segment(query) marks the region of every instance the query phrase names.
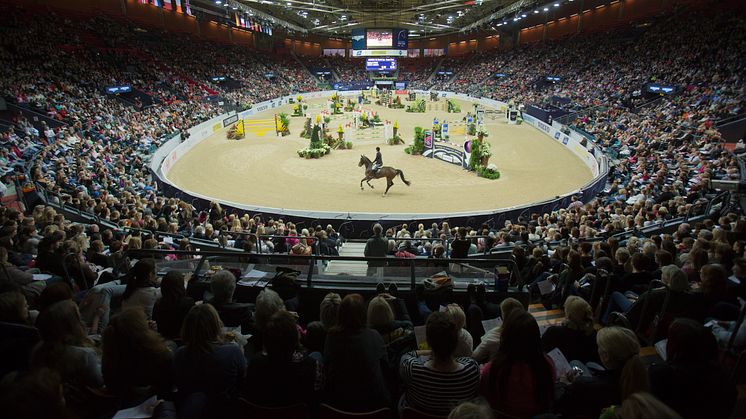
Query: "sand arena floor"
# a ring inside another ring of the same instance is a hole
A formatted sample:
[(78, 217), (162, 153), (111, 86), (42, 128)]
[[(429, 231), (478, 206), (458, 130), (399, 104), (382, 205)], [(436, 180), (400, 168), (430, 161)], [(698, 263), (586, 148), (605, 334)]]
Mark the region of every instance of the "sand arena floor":
[[(261, 137), (247, 125), (246, 139), (239, 141), (226, 140), (225, 130), (218, 131), (195, 147), (175, 163), (168, 175), (169, 180), (181, 188), (222, 201), (287, 210), (386, 213), (423, 213), (440, 214), (456, 212), (485, 211), (541, 201), (576, 190), (593, 178), (591, 172), (575, 154), (529, 125), (508, 125), (502, 115), (485, 119), (493, 154), (490, 160), (502, 172), (499, 180), (487, 180), (444, 161), (404, 154), (404, 145), (388, 146), (383, 138), (357, 139), (352, 150), (335, 150), (320, 159), (305, 159), (298, 157), (296, 151), (308, 146), (309, 141), (300, 137), (305, 117), (291, 118), (290, 135), (279, 139), (272, 131)], [(472, 103), (460, 101), (462, 114), (449, 114), (444, 110), (432, 110), (425, 113), (409, 113), (372, 104), (362, 108), (377, 111), (383, 120), (398, 121), (401, 135), (411, 145), (415, 126), (430, 127), (434, 117), (451, 122), (460, 121), (473, 107)], [(401, 169), (412, 184), (408, 187), (397, 177), (386, 198), (381, 197), (386, 185), (385, 178), (371, 181), (375, 188), (360, 189), (359, 184), (364, 175), (363, 169), (357, 166), (361, 154), (374, 158), (376, 145), (381, 147), (384, 165)], [(292, 114), (292, 104), (249, 117), (248, 121), (272, 118), (274, 113), (286, 112)], [(466, 136), (462, 127), (451, 127), (451, 142), (462, 144)], [(309, 100), (308, 115), (317, 115), (326, 99)], [(351, 113), (332, 117), (331, 127), (333, 133), (339, 125), (351, 120)], [(445, 100), (434, 103), (444, 107)]]

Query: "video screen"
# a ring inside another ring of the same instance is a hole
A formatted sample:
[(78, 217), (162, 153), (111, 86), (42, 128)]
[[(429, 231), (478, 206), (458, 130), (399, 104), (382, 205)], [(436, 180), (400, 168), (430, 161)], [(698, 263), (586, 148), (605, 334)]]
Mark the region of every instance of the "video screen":
[(392, 58), (366, 58), (366, 71), (395, 71), (397, 67), (396, 66), (396, 59)]
[(366, 40), (367, 38), (367, 48), (391, 48), (393, 45), (393, 34), (392, 30), (368, 30)]

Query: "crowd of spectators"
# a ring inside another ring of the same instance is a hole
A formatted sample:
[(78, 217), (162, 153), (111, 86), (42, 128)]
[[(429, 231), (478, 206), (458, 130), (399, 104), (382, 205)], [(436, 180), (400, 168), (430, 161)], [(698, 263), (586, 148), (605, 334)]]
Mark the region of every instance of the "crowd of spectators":
[[(326, 403), (350, 411), (413, 408), (439, 416), (488, 418), (493, 410), (512, 418), (556, 413), (566, 417), (598, 417), (615, 411), (620, 417), (728, 418), (735, 402), (735, 389), (719, 361), (721, 352), (746, 348), (746, 328), (737, 322), (746, 290), (746, 218), (734, 213), (679, 226), (674, 233), (643, 237), (641, 229), (690, 214), (706, 199), (709, 180), (740, 177), (737, 158), (723, 148), (714, 121), (743, 111), (743, 20), (713, 12), (696, 20), (703, 37), (674, 38), (689, 16), (661, 21), (642, 32), (625, 32), (443, 62), (456, 73), (442, 88), (522, 103), (549, 103), (551, 96), (569, 97), (578, 112), (575, 125), (593, 134), (613, 163), (607, 190), (587, 204), (575, 199), (566, 209), (531, 215), (497, 226), (405, 225), (387, 230), (375, 225), (365, 256), (456, 258), (489, 251), (510, 252), (521, 279), (517, 284), (548, 308), (563, 308), (566, 320), (543, 331), (524, 305), (510, 297), (498, 305), (487, 302), (484, 285), (469, 285), (466, 302), (440, 300), (434, 305), (423, 288), (415, 290), (415, 305), (406, 304), (395, 286), (383, 287), (367, 302), (360, 294), (326, 295), (316, 317), (299, 317), (300, 297), (267, 288), (249, 301), (236, 301), (237, 278), (227, 269), (213, 274), (208, 290), (199, 292), (195, 279), (174, 271), (159, 279), (154, 259), (128, 258), (137, 249), (193, 250), (189, 239), (206, 240), (256, 253), (335, 254), (340, 238), (332, 226), (303, 229), (289, 221), (229, 212), (216, 203), (203, 210), (160, 194), (144, 163), (166, 134), (181, 131), (221, 112), (203, 96), (228, 94), (208, 80), (219, 72), (245, 84), (228, 98), (252, 102), (314, 87), (313, 79), (293, 60), (246, 53), (235, 47), (167, 38), (161, 44), (121, 23), (95, 19), (85, 22), (12, 13), (2, 16), (0, 92), (13, 104), (49, 116), (37, 122), (21, 111), (3, 121), (1, 171), (8, 174), (29, 165), (31, 179), (57, 201), (113, 223), (117, 228), (72, 223), (52, 208), (39, 205), (25, 213), (0, 207), (0, 310), (2, 390), (0, 404), (11, 417), (100, 417), (155, 396), (164, 401), (155, 410), (162, 417), (220, 417), (233, 415), (238, 397), (265, 406)], [(635, 110), (627, 105), (637, 89), (652, 79), (685, 85), (680, 94)], [(102, 87), (128, 83), (154, 100), (149, 104), (106, 96)], [(651, 367), (642, 362), (641, 346), (667, 337), (666, 362)], [(360, 62), (343, 60), (334, 68), (353, 78)], [(549, 354), (558, 347), (574, 367), (566, 372)], [(548, 73), (563, 77), (559, 85), (539, 86), (536, 81)], [(417, 347), (414, 325), (424, 325), (427, 350)], [(485, 331), (480, 321), (500, 316), (503, 324)], [(590, 290), (601, 284), (611, 291), (599, 301)], [(168, 243), (158, 231), (184, 238)], [(213, 58), (196, 61), (187, 51)], [(497, 71), (510, 77), (490, 78)]]
[(427, 89), (429, 86), (428, 78), (431, 76), (442, 59), (441, 57), (430, 57), (426, 58), (405, 58), (399, 59), (399, 67), (398, 80), (408, 82), (407, 89)]
[(368, 80), (368, 72), (366, 71), (365, 58), (348, 58), (340, 56), (335, 56), (333, 57), (327, 57), (327, 60), (341, 81), (346, 82), (363, 82)]
[[(237, 398), (269, 408), (304, 403), (313, 409), (322, 401), (345, 411), (368, 411), (386, 407), (401, 411), (410, 408), (438, 416), (490, 418), (493, 410), (509, 417), (529, 418), (539, 414), (560, 414), (564, 417), (598, 417), (608, 408), (619, 411), (639, 409), (640, 414), (621, 417), (729, 418), (737, 393), (721, 363), (721, 351), (746, 348), (746, 328), (736, 322), (741, 308), (736, 298), (746, 297), (746, 219), (733, 213), (692, 226), (682, 224), (675, 233), (647, 238), (609, 239), (592, 243), (578, 238), (570, 218), (583, 214), (582, 206), (567, 211), (565, 220), (550, 218), (545, 228), (558, 231), (556, 245), (534, 239), (543, 221), (537, 218), (499, 229), (506, 248), (511, 249), (528, 291), (540, 294), (538, 282), (553, 281), (557, 291), (540, 299), (547, 307), (563, 307), (565, 319), (543, 327), (519, 300), (507, 298), (498, 305), (487, 301), (485, 285), (469, 285), (466, 299), (457, 304), (449, 293), (436, 297), (418, 286), (415, 306), (408, 304), (395, 285), (379, 286), (369, 301), (354, 293), (325, 295), (315, 316), (309, 317), (306, 298), (275, 283), (250, 299), (237, 299), (237, 279), (230, 270), (215, 271), (204, 290), (203, 282), (174, 270), (159, 279), (154, 259), (129, 260), (122, 244), (138, 249), (140, 236), (71, 223), (50, 208), (27, 215), (4, 207), (0, 213), (0, 264), (0, 317), (3, 389), (0, 405), (12, 412), (33, 393), (42, 406), (29, 409), (22, 417), (100, 417), (156, 396), (162, 401), (155, 413), (160, 417), (230, 417), (240, 411)], [(420, 238), (454, 236), (451, 256), (482, 246), (469, 230), (441, 224), (418, 230)], [(640, 347), (666, 337), (665, 362), (646, 363)], [(608, 301), (594, 301), (590, 288), (596, 280), (611, 283)], [(594, 312), (605, 305), (611, 316), (602, 316), (600, 330)], [(497, 316), (501, 322), (486, 331), (481, 321)], [(569, 368), (556, 359), (556, 348), (571, 362)], [(424, 325), (424, 340), (418, 342), (414, 325)], [(457, 416), (462, 409), (481, 411), (480, 416)], [(372, 242), (380, 241), (384, 230), (377, 224)]]

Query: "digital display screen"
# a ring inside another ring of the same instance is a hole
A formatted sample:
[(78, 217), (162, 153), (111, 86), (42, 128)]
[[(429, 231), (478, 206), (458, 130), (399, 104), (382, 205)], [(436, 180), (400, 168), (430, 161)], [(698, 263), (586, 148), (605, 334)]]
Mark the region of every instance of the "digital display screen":
[(373, 30), (368, 30), (366, 37), (366, 43), (368, 48), (388, 48), (393, 47), (393, 34), (392, 30), (384, 30), (377, 29)]
[(406, 29), (394, 29), (394, 40), (395, 44), (394, 47), (398, 49), (408, 49), (408, 35), (409, 31)]
[(213, 77), (210, 79), (214, 82), (221, 82), (226, 80), (226, 77), (224, 76), (216, 76), (218, 77)]
[(649, 84), (646, 86), (646, 90), (651, 93), (662, 94), (670, 94), (674, 92), (675, 92), (676, 88), (675, 86), (655, 84)]
[(392, 58), (366, 58), (366, 71), (395, 71), (397, 67), (396, 66), (396, 59)]
[(129, 85), (123, 85), (121, 86), (112, 86), (106, 87), (106, 93), (109, 94), (114, 94), (131, 92), (133, 88)]
[(554, 82), (558, 82), (561, 81), (561, 78), (557, 76), (547, 76), (546, 79), (548, 81)]

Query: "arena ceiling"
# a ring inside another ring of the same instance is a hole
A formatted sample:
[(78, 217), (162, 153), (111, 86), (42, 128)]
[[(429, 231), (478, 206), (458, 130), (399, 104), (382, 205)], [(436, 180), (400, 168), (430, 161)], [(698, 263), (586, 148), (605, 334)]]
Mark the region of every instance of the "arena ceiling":
[(283, 0), (193, 0), (193, 4), (197, 4), (228, 11), (235, 10), (265, 18), (272, 17), (275, 24), (283, 26), (292, 31), (342, 37), (348, 37), (353, 28), (405, 28), (410, 30), (410, 36), (438, 35), (465, 31), (482, 27), (496, 18), (539, 3), (535, 0)]

